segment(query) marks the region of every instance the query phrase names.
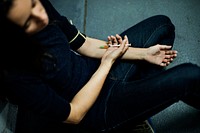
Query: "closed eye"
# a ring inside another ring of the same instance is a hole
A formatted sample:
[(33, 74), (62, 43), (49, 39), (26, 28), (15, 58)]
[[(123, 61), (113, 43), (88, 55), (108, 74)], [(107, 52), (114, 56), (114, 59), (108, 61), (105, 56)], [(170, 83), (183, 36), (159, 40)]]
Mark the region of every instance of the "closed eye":
[[(24, 24), (23, 29), (27, 29), (30, 25), (30, 18), (31, 18), (30, 16)], [(33, 9), (36, 5), (37, 3), (37, 0), (32, 0), (31, 2), (31, 6)]]
[(37, 0), (32, 0), (32, 8), (34, 8), (36, 6)]

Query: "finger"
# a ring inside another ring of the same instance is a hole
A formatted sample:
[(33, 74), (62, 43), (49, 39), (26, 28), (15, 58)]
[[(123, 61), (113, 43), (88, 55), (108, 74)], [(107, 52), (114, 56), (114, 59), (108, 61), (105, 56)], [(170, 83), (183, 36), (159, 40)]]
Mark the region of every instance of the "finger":
[(168, 66), (171, 62), (164, 62), (160, 63), (160, 66), (164, 67)]
[(168, 50), (172, 48), (172, 46), (166, 45), (162, 45), (158, 44), (161, 50)]
[(120, 44), (118, 48), (122, 50), (124, 49), (125, 45), (126, 39), (124, 39), (121, 44)]
[(126, 37), (122, 42), (122, 46), (121, 44), (123, 50), (123, 54), (128, 48), (128, 45), (126, 45), (128, 40), (127, 39)]
[(177, 51), (173, 50), (166, 50), (165, 53), (168, 54), (177, 54)]
[(168, 65), (167, 64), (162, 62), (161, 64), (160, 62), (160, 66), (164, 67)]
[(128, 40), (126, 42), (126, 44), (129, 44), (129, 41), (127, 35), (126, 36), (125, 34), (124, 39)]
[(173, 61), (173, 59), (171, 58), (167, 59), (165, 59), (164, 58), (163, 63), (169, 63)]
[(173, 55), (165, 55), (165, 58), (169, 59), (173, 59), (177, 57), (177, 55), (175, 54)]
[(172, 55), (165, 55), (165, 59), (169, 59), (174, 58), (176, 57)]
[(120, 48), (124, 48), (125, 47), (126, 39), (124, 39), (120, 45), (119, 49)]
[(110, 36), (108, 36), (107, 39), (108, 40), (107, 44), (112, 44), (112, 40)]
[(120, 35), (116, 34), (116, 37), (119, 44), (123, 43), (122, 42), (122, 37)]
[(165, 51), (165, 54), (172, 55), (178, 56), (177, 55), (178, 52), (175, 50), (171, 50), (169, 51)]
[(170, 54), (171, 58), (176, 58), (177, 56), (177, 54), (173, 54), (175, 55), (171, 55)]
[(112, 42), (112, 44), (118, 44), (118, 42), (115, 36), (111, 36)]

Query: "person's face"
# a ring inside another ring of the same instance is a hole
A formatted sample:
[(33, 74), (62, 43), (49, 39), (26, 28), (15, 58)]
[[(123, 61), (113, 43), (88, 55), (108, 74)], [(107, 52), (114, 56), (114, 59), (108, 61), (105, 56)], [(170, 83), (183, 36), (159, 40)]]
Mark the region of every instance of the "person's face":
[(47, 14), (43, 6), (40, 1), (41, 0), (13, 0), (13, 4), (11, 7), (11, 8), (8, 13), (8, 17), (9, 19), (23, 28), (27, 34), (32, 34), (36, 33), (40, 31), (45, 27), (46, 27), (49, 21), (48, 15)]

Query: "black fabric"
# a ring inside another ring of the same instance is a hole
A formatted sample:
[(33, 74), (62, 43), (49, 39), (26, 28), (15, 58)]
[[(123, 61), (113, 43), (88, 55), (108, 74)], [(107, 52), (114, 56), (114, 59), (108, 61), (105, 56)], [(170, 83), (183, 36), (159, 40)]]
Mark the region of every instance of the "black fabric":
[[(76, 37), (76, 39), (70, 43), (70, 46), (73, 50), (76, 50), (81, 47), (85, 41), (85, 38), (82, 37), (85, 36), (86, 37), (86, 35), (81, 33), (81, 34), (78, 34), (78, 36)], [(82, 36), (82, 35), (84, 35)], [(82, 34), (82, 35), (81, 35)]]
[(86, 35), (82, 33), (81, 34), (83, 35), (82, 37), (80, 34), (77, 33), (79, 32), (75, 26), (71, 24), (67, 18), (68, 17), (63, 16), (59, 14), (48, 0), (41, 0), (41, 1), (45, 8), (50, 20), (50, 23), (54, 23), (60, 27), (60, 28), (66, 36), (68, 40), (68, 42), (70, 42), (74, 39), (75, 40), (71, 43), (70, 43), (70, 47), (74, 50), (76, 50), (82, 46), (85, 41), (85, 38), (83, 37), (84, 36), (86, 37)]
[(68, 101), (67, 101), (56, 93), (51, 87), (46, 84), (45, 83), (42, 78), (40, 78), (37, 74), (29, 72), (17, 71), (18, 72), (9, 70), (8, 73), (6, 77), (5, 84), (4, 88), (6, 92), (6, 95), (11, 103), (16, 104), (20, 107), (21, 106), (31, 110), (37, 114), (40, 114), (50, 118), (51, 119), (55, 121), (59, 121), (60, 122), (66, 120), (70, 112), (70, 105)]

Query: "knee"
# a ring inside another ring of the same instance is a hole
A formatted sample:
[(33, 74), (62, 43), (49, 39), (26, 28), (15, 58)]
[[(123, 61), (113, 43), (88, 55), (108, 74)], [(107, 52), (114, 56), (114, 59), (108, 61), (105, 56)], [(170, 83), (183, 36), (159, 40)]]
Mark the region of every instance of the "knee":
[(164, 15), (155, 15), (157, 16), (153, 16), (155, 20), (156, 18), (157, 22), (163, 24), (161, 25), (165, 25), (169, 27), (169, 29), (170, 27), (173, 32), (175, 29), (175, 27), (171, 20), (168, 16)]
[(185, 76), (182, 76), (189, 80), (198, 82), (199, 84), (200, 80), (200, 67), (194, 64), (190, 63), (186, 63), (179, 66), (182, 68), (180, 72), (181, 75), (181, 73)]
[(156, 30), (157, 30), (158, 35), (159, 33), (159, 39), (158, 39), (160, 44), (165, 44), (172, 45), (173, 47), (175, 36), (175, 27), (172, 23), (169, 17), (164, 15), (158, 15), (153, 17), (156, 17), (154, 18), (157, 24), (158, 25)]
[(158, 15), (154, 16), (158, 21), (159, 22), (160, 22), (168, 24), (172, 24), (171, 20), (168, 16), (164, 15)]

